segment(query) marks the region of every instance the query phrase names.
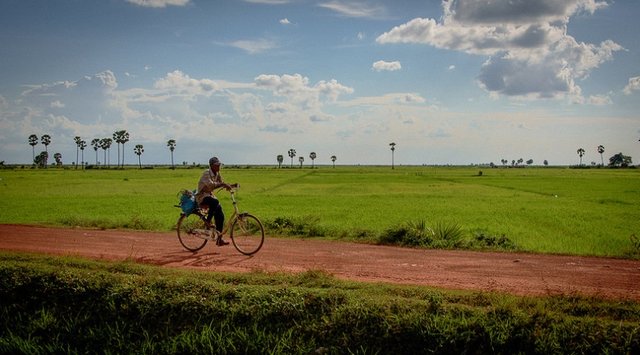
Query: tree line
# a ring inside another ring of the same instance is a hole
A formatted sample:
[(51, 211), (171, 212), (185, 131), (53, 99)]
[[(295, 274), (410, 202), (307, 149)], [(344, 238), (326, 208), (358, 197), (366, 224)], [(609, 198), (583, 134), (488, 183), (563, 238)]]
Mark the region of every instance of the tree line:
[[(117, 168), (123, 168), (125, 161), (125, 144), (130, 141), (130, 134), (125, 130), (118, 130), (113, 133), (112, 137), (98, 138), (92, 139), (90, 143), (95, 152), (95, 156), (96, 166), (100, 165), (98, 154), (99, 149), (103, 150), (104, 156), (103, 165), (110, 169), (111, 161), (111, 147), (114, 142), (117, 144)], [(31, 134), (28, 138), (28, 144), (32, 146), (32, 156), (34, 165), (40, 167), (46, 168), (48, 164), (49, 153), (48, 148), (52, 141), (51, 136), (47, 134), (42, 135), (39, 139), (36, 134)], [(73, 163), (76, 169), (80, 166), (84, 168), (87, 163), (84, 158), (84, 150), (88, 147), (87, 142), (79, 136), (75, 136), (74, 141), (76, 148), (76, 159)], [(133, 149), (134, 153), (138, 156), (138, 165), (142, 169), (141, 157), (144, 152), (144, 146), (141, 144), (136, 144)], [(175, 139), (168, 139), (167, 144), (171, 154), (171, 167), (175, 169), (173, 155), (176, 145)], [(63, 164), (61, 153), (54, 153), (55, 166), (62, 166)], [(40, 142), (46, 149), (37, 155), (35, 153), (35, 148)]]
[[(616, 167), (626, 167), (632, 165), (632, 157), (625, 155), (621, 152), (616, 154), (615, 154), (609, 158), (609, 166)], [(604, 160), (603, 155), (605, 151), (605, 147), (603, 145), (599, 145), (596, 149), (601, 158), (601, 166), (604, 166)], [(577, 153), (579, 157), (579, 166), (583, 166), (582, 159), (586, 152), (583, 148), (578, 148)], [(592, 165), (597, 165), (597, 162), (592, 162)]]
[[(294, 158), (297, 154), (296, 150), (292, 148), (288, 150), (288, 155), (291, 159), (291, 167), (293, 167), (293, 162)], [(284, 160), (284, 156), (282, 155), (278, 155), (277, 154), (276, 159), (278, 163), (278, 168), (281, 168)], [(309, 157), (312, 161), (312, 169), (315, 168), (314, 162), (317, 157), (317, 156), (316, 152), (310, 152)], [(299, 156), (298, 160), (301, 168), (305, 160), (303, 156)], [(335, 162), (338, 158), (334, 155), (333, 154), (330, 158), (333, 164), (334, 169), (335, 167)]]
[[(118, 150), (118, 168), (124, 167), (125, 145), (130, 139), (130, 134), (125, 130), (118, 130), (113, 133), (112, 137), (102, 138), (94, 138), (90, 143), (96, 154), (96, 165), (100, 164), (98, 157), (98, 150), (102, 149), (104, 153), (104, 157), (103, 164), (110, 168), (110, 149), (113, 142), (116, 142)], [(39, 139), (36, 134), (31, 134), (28, 138), (28, 144), (32, 146), (33, 163), (37, 166), (46, 168), (48, 160), (48, 147), (52, 141), (51, 136), (47, 134), (42, 135)], [(79, 136), (75, 136), (74, 141), (76, 145), (76, 160), (74, 164), (76, 169), (80, 165), (84, 168), (84, 164), (88, 163), (84, 161), (84, 151), (88, 143)], [(608, 166), (615, 167), (624, 167), (632, 165), (632, 158), (620, 152), (610, 157)], [(169, 139), (167, 143), (171, 156), (171, 168), (175, 170), (174, 157), (174, 152), (176, 145), (175, 139)], [(138, 166), (142, 168), (141, 157), (144, 152), (144, 147), (141, 143), (134, 146), (134, 152), (138, 157)], [(604, 158), (605, 146), (599, 145), (595, 148), (601, 159), (601, 166), (604, 166)], [(389, 143), (392, 155), (391, 165), (393, 170), (395, 164), (394, 159), (394, 155), (396, 148), (396, 142)], [(586, 152), (583, 148), (578, 148), (577, 153), (579, 157), (579, 166), (583, 166), (583, 158)], [(290, 148), (287, 153), (291, 160), (291, 167), (293, 167), (293, 161), (297, 154), (296, 149)], [(54, 156), (56, 166), (62, 166), (62, 153), (55, 153)], [(35, 151), (35, 146), (39, 144), (38, 139), (44, 147), (46, 149), (36, 156)], [(520, 159), (511, 161), (511, 166), (515, 167), (519, 167), (524, 163), (524, 159)], [(315, 167), (316, 152), (312, 152), (308, 155), (312, 162), (312, 168)], [(276, 158), (280, 169), (285, 157), (279, 153)], [(304, 161), (304, 157), (299, 155), (298, 161), (302, 169)], [(336, 155), (332, 155), (330, 158), (335, 168)], [(501, 159), (501, 163), (505, 166), (510, 162), (506, 159)], [(526, 161), (527, 166), (533, 164), (533, 158)], [(547, 167), (548, 161), (544, 160), (543, 164)], [(79, 164), (79, 155), (82, 157), (80, 161), (82, 164)], [(122, 146), (122, 152), (120, 152), (120, 146)], [(592, 165), (598, 165), (592, 161)], [(494, 162), (489, 165), (495, 166)]]

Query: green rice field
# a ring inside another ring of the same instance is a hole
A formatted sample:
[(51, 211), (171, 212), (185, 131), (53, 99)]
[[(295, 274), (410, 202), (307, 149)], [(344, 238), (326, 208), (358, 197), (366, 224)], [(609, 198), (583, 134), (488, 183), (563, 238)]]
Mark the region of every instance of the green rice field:
[[(241, 186), (237, 196), (241, 210), (249, 211), (262, 219), (270, 236), (285, 235), (276, 226), (283, 223), (303, 225), (299, 236), (354, 240), (372, 242), (397, 226), (409, 223), (423, 223), (429, 226), (455, 225), (467, 239), (478, 235), (508, 238), (519, 251), (637, 258), (640, 253), (637, 239), (640, 235), (640, 171), (635, 169), (503, 168), (425, 167), (338, 167), (322, 166), (315, 169), (278, 169), (270, 167), (224, 167), (222, 172), (226, 182), (239, 182)], [(168, 231), (173, 229), (179, 216), (177, 193), (182, 189), (194, 189), (204, 168), (170, 170), (165, 167), (150, 169), (101, 170), (45, 169), (0, 169), (0, 223), (29, 224), (99, 228), (123, 228)], [(228, 192), (217, 193), (228, 216), (232, 212)]]

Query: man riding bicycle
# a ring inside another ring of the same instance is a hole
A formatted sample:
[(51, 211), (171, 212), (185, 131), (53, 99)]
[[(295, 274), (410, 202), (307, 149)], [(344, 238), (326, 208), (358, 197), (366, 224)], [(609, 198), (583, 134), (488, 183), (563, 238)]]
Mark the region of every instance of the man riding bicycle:
[(217, 239), (217, 246), (226, 245), (230, 243), (224, 241), (221, 234), (224, 226), (224, 213), (218, 199), (214, 196), (214, 190), (221, 187), (229, 190), (238, 186), (236, 184), (228, 184), (224, 182), (220, 173), (221, 161), (216, 157), (209, 158), (209, 169), (204, 171), (199, 181), (196, 196), (196, 201), (200, 207), (208, 207), (208, 214), (206, 220), (209, 227), (212, 219), (215, 218), (215, 224), (217, 232), (220, 236)]

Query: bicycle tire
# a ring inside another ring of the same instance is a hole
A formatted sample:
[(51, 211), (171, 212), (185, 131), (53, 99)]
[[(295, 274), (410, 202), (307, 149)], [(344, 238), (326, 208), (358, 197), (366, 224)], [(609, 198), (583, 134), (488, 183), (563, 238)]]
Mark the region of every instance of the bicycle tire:
[(264, 242), (264, 228), (260, 220), (256, 217), (247, 213), (243, 213), (236, 217), (231, 227), (230, 236), (232, 242), (235, 248), (241, 253), (245, 255), (250, 255), (254, 254), (260, 250)]
[(178, 238), (183, 247), (189, 251), (195, 252), (203, 248), (207, 244), (208, 240), (203, 238), (201, 235), (198, 235), (197, 230), (202, 230), (206, 229), (205, 222), (196, 214), (188, 214), (190, 215), (182, 214), (177, 223), (177, 232)]

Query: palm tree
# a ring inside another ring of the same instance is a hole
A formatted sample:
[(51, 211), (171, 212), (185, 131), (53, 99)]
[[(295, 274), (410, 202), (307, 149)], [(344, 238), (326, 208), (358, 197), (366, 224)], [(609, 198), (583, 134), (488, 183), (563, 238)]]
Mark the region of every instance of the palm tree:
[(392, 156), (392, 169), (394, 169), (394, 155), (396, 143), (393, 142), (389, 144), (391, 146), (390, 150), (391, 148)]
[(174, 162), (173, 152), (174, 152), (176, 146), (176, 142), (174, 139), (170, 139), (169, 141), (168, 139), (167, 146), (168, 146), (171, 153), (171, 163), (172, 169), (175, 169)]
[(109, 159), (107, 159), (107, 153), (108, 149), (110, 153), (110, 148), (112, 144), (113, 140), (110, 138), (104, 138), (100, 140), (100, 146), (104, 151), (104, 161), (108, 168), (110, 164), (110, 154), (109, 155)]
[(85, 165), (84, 158), (84, 150), (87, 146), (86, 142), (85, 140), (81, 140), (79, 143), (79, 147), (81, 151), (81, 160), (82, 168), (83, 170)]
[(601, 162), (602, 166), (604, 166), (603, 155), (603, 154), (605, 151), (605, 147), (603, 145), (599, 145), (597, 148), (597, 152), (601, 155)]
[(129, 133), (125, 130), (122, 130), (114, 132), (113, 137), (114, 141), (115, 141), (119, 144), (122, 144), (122, 160), (120, 160), (120, 146), (118, 145), (118, 161), (120, 166), (124, 168), (124, 161), (125, 149), (124, 147), (125, 143), (129, 141)]
[(580, 166), (582, 166), (582, 157), (584, 156), (585, 152), (586, 151), (582, 148), (579, 148), (577, 151), (578, 156), (579, 154), (580, 160)]
[(312, 161), (312, 170), (314, 167), (314, 160), (315, 160), (317, 156), (315, 152), (311, 152), (309, 156)]
[(283, 160), (283, 155), (277, 155), (278, 168), (282, 168), (281, 167)]
[(91, 142), (91, 144), (95, 152), (96, 156), (96, 165), (99, 165), (98, 158), (98, 149), (100, 148), (101, 144), (100, 145), (101, 140), (97, 138), (94, 138)]
[(116, 142), (118, 150), (117, 155), (117, 159), (118, 159), (117, 163), (117, 167), (121, 166), (120, 165), (120, 150), (121, 136), (121, 132), (123, 131), (115, 131), (113, 134), (113, 141)]
[(46, 134), (41, 136), (41, 143), (45, 146), (45, 150), (48, 154), (48, 146), (51, 142), (51, 138), (50, 135)]
[(291, 167), (293, 167), (293, 159), (296, 155), (296, 153), (295, 149), (291, 148), (288, 152), (288, 155), (291, 159)]
[(74, 141), (76, 145), (77, 150), (76, 151), (76, 163), (75, 168), (77, 169), (78, 164), (79, 150), (80, 143), (82, 140), (80, 136), (75, 136), (74, 139)]
[(137, 144), (134, 149), (134, 152), (137, 156), (138, 154), (139, 165), (140, 170), (141, 168), (141, 156), (144, 151), (143, 145), (141, 144)]
[(334, 155), (332, 155), (331, 158), (330, 158), (333, 164), (333, 168), (335, 168), (335, 162), (337, 159), (338, 158)]
[(302, 156), (300, 156), (298, 160), (299, 160), (300, 166), (301, 169), (304, 161), (304, 157)]
[(122, 166), (124, 169), (124, 155), (125, 151), (124, 147), (125, 143), (129, 141), (129, 133), (125, 130), (123, 130), (121, 143), (122, 145)]
[(29, 145), (33, 146), (32, 147), (32, 157), (35, 162), (35, 147), (38, 143), (38, 136), (34, 134), (31, 134), (28, 138)]

